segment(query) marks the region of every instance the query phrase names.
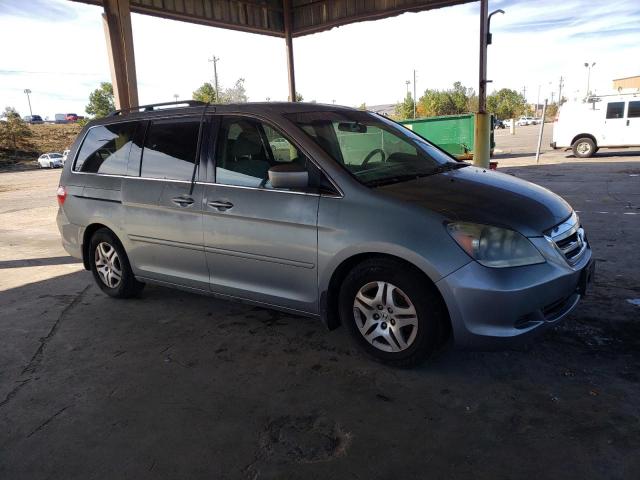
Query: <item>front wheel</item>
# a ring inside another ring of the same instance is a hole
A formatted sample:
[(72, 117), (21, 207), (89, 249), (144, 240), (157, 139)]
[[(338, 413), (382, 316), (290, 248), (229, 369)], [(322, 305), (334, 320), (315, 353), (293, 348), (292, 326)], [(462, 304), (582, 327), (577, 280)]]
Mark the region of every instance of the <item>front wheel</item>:
[(146, 285), (136, 280), (131, 269), (129, 261), (124, 249), (114, 234), (106, 228), (102, 228), (92, 236), (89, 249), (91, 269), (96, 282), (103, 292), (113, 297), (120, 298), (129, 298), (138, 295)]
[(341, 322), (347, 325), (352, 334), (365, 350), (377, 359), (398, 367), (410, 367), (418, 364), (431, 355), (442, 342), (447, 323), (447, 316), (440, 298), (423, 276), (397, 261), (390, 259), (370, 259), (355, 267), (344, 280), (339, 297)]
[(597, 149), (594, 141), (591, 138), (586, 137), (576, 140), (572, 146), (572, 150), (575, 156), (579, 158), (589, 158), (595, 153)]

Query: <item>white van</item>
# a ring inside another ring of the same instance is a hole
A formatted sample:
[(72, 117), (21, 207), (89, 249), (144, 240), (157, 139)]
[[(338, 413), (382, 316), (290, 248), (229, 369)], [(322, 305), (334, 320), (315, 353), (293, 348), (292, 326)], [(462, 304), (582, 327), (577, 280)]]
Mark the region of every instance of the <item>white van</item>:
[(553, 129), (553, 140), (551, 144), (551, 148), (572, 148), (575, 157), (585, 158), (590, 157), (601, 148), (627, 147), (640, 146), (640, 93), (638, 94), (594, 97), (587, 103), (567, 103), (561, 107)]

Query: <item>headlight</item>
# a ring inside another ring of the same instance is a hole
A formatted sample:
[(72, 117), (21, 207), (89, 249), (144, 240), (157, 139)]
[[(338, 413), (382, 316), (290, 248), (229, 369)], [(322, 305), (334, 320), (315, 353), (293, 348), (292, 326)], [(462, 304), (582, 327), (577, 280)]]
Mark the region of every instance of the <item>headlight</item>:
[(447, 224), (448, 232), (463, 250), (481, 264), (487, 267), (499, 268), (519, 266), (541, 263), (545, 261), (542, 255), (529, 240), (517, 232), (507, 229), (486, 225), (461, 222)]

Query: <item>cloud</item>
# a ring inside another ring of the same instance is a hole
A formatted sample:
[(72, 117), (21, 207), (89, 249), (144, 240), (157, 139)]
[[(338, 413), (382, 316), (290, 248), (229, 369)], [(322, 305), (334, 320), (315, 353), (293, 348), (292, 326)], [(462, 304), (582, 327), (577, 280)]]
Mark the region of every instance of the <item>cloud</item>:
[(35, 18), (47, 21), (74, 21), (78, 16), (77, 11), (65, 4), (69, 2), (63, 2), (56, 0), (10, 0), (0, 2), (0, 15), (5, 16), (12, 16), (30, 18)]

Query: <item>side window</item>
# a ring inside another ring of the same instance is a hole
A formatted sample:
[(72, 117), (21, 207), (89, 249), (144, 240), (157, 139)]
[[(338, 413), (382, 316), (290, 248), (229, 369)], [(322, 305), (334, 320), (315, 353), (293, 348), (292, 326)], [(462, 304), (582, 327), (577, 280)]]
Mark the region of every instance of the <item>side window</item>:
[(630, 101), (629, 104), (627, 117), (630, 118), (639, 118), (640, 116), (640, 101)]
[(73, 171), (104, 174), (126, 175), (127, 165), (130, 150), (137, 125), (136, 121), (116, 124), (96, 126), (90, 129), (82, 144)]
[(244, 117), (224, 117), (219, 128), (216, 152), (216, 182), (220, 184), (272, 189), (268, 178), (269, 167), (285, 163), (298, 163), (309, 170), (306, 157), (288, 140), (275, 128), (258, 120)]
[(624, 102), (612, 102), (607, 104), (607, 108), (606, 117), (608, 119), (612, 119), (623, 118), (624, 114), (624, 110), (625, 104)]
[(192, 179), (193, 171), (197, 153), (197, 145), (200, 126), (199, 118), (185, 118), (154, 120), (149, 125), (143, 150), (142, 156), (141, 177), (152, 178), (188, 181)]
[(417, 149), (407, 141), (375, 126), (368, 126), (365, 131), (354, 130), (350, 132), (350, 127), (356, 124), (342, 123), (334, 123), (335, 132), (345, 165), (364, 167), (365, 163), (372, 166), (376, 163), (387, 161), (404, 161), (418, 157)]

